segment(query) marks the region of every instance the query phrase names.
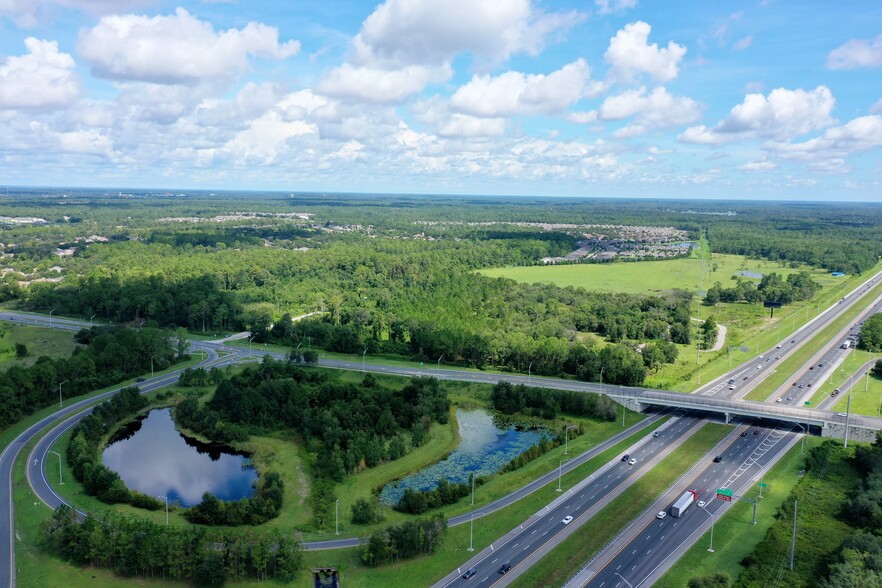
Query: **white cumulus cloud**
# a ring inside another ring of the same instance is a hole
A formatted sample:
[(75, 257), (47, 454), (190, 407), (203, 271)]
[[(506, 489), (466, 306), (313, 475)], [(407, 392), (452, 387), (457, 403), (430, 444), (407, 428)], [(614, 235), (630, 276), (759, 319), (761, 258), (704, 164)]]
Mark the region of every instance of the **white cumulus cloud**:
[(37, 39), (33, 37), (25, 39), (26, 55), (12, 56), (0, 63), (0, 108), (15, 109), (54, 109), (66, 107), (79, 96), (80, 87), (75, 71), (75, 62), (70, 55), (59, 51), (57, 42)]
[(524, 52), (536, 55), (543, 47), (547, 36), (551, 33), (572, 26), (585, 18), (578, 13), (546, 13), (532, 5), (531, 0), (508, 0), (501, 2), (494, 0), (385, 0), (364, 22), (353, 43), (356, 63), (396, 65), (417, 64), (442, 65), (459, 53), (467, 52), (494, 62), (500, 61), (515, 53)]
[(710, 144), (717, 144), (736, 140), (760, 137), (782, 140), (823, 128), (833, 123), (831, 113), (835, 103), (835, 99), (827, 86), (819, 86), (810, 92), (802, 89), (791, 90), (783, 88), (774, 89), (767, 97), (759, 93), (746, 95), (744, 101), (732, 109), (727, 117), (711, 130), (703, 125), (688, 129), (677, 138), (684, 142)]
[(453, 94), (450, 101), (453, 109), (472, 115), (489, 117), (560, 112), (593, 92), (594, 88), (590, 81), (591, 69), (582, 58), (549, 74), (526, 74), (514, 71), (510, 71), (497, 76), (477, 75)]
[(879, 68), (882, 64), (882, 34), (871, 40), (853, 39), (833, 50), (828, 56), (827, 65), (831, 69)]
[(746, 163), (738, 167), (738, 169), (748, 172), (767, 172), (775, 169), (779, 166), (774, 162), (764, 161), (754, 161)]
[(656, 43), (648, 44), (648, 38), (652, 27), (644, 21), (638, 21), (627, 25), (612, 38), (603, 59), (611, 66), (610, 72), (613, 77), (620, 80), (629, 80), (644, 72), (658, 82), (667, 82), (677, 77), (679, 70), (679, 63), (687, 52), (687, 48), (670, 40), (666, 48), (660, 48)]
[(595, 4), (597, 8), (598, 13), (603, 15), (620, 12), (636, 7), (638, 3), (638, 0), (595, 0)]
[(453, 75), (450, 66), (432, 67), (413, 65), (389, 70), (370, 67), (360, 67), (345, 63), (339, 67), (332, 70), (318, 84), (317, 90), (321, 93), (332, 97), (356, 99), (362, 101), (376, 103), (394, 103), (399, 102), (420, 91), (431, 82), (444, 82)]
[(819, 137), (799, 143), (772, 142), (765, 147), (783, 156), (800, 159), (842, 157), (852, 153), (874, 149), (882, 147), (882, 115), (868, 115), (856, 118), (841, 126), (829, 128)]
[(251, 22), (243, 28), (216, 32), (210, 23), (197, 19), (184, 9), (178, 8), (174, 15), (149, 17), (137, 15), (109, 16), (103, 17), (96, 26), (81, 33), (77, 49), (90, 64), (95, 75), (116, 80), (139, 81), (170, 84), (193, 84), (201, 81), (231, 78), (247, 71), (251, 57), (287, 58), (299, 52), (300, 44), (296, 41), (280, 43), (278, 29), (261, 23)]

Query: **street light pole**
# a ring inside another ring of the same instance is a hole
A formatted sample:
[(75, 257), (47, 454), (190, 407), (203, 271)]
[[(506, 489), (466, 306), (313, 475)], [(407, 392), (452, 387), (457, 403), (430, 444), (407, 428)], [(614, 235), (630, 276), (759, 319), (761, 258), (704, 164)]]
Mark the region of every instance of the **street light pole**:
[(571, 428), (575, 428), (575, 425), (571, 425), (566, 427), (565, 432), (565, 450), (564, 455), (568, 455), (568, 432)]
[(713, 512), (710, 513), (712, 523), (711, 527), (710, 544), (708, 549), (707, 550), (708, 552), (713, 553), (716, 551), (713, 548), (713, 538), (715, 518)]
[(336, 499), (335, 504), (335, 535), (339, 535), (339, 499)]
[(249, 340), (249, 359), (252, 358), (252, 343), (253, 339), (258, 335), (253, 335)]
[(90, 328), (94, 327), (93, 326), (93, 320), (96, 315), (97, 317), (97, 312), (90, 317)]
[(471, 552), (474, 551), (473, 542), (473, 515), (474, 514), (470, 513), (470, 544), (468, 548), (467, 547), (467, 551)]
[(443, 354), (442, 354), (437, 361), (437, 363), (436, 376), (440, 376), (440, 363), (444, 356)]
[(604, 369), (605, 368), (601, 367), (600, 372), (600, 384), (599, 382), (600, 388), (600, 394), (603, 394), (603, 373)]
[(66, 380), (59, 383), (59, 407), (63, 409), (62, 389), (62, 385), (69, 382), (69, 380)]
[(59, 460), (59, 473), (60, 485), (64, 485), (62, 474), (62, 458), (61, 454), (55, 451), (50, 450), (50, 453), (52, 453), (58, 456)]
[(367, 349), (368, 348), (365, 348), (362, 354), (362, 372), (366, 371), (365, 370), (365, 357)]
[(57, 309), (52, 309), (49, 313), (49, 327), (51, 330), (52, 326), (52, 315), (55, 311)]
[(559, 463), (559, 470), (558, 485), (557, 492), (561, 492), (562, 490), (561, 486), (562, 468), (562, 464), (567, 461), (570, 461), (567, 459), (561, 459)]
[(161, 498), (165, 500), (166, 521), (166, 526), (169, 526), (169, 518), (168, 501), (168, 497), (166, 496), (158, 496), (158, 498)]
[(618, 572), (614, 572), (614, 575), (618, 576), (620, 578), (626, 583), (629, 588), (634, 588), (632, 584), (627, 580), (619, 573)]
[(151, 365), (151, 378), (155, 377), (154, 376), (154, 364), (153, 360), (157, 357), (157, 355), (153, 355), (150, 359)]

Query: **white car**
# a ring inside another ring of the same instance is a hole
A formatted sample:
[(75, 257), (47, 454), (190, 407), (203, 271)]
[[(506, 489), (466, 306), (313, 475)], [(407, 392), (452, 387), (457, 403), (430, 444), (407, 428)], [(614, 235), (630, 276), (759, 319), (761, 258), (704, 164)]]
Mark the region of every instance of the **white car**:
[(706, 504), (705, 501), (701, 500), (700, 499), (697, 503), (697, 507), (700, 508), (704, 508)]
[(572, 522), (573, 518), (573, 517), (569, 515), (565, 517), (564, 517), (561, 522), (562, 524), (567, 525), (571, 522)]
[(664, 519), (667, 515), (666, 511), (661, 511), (657, 513), (656, 518), (659, 519)]
[(628, 461), (629, 465), (635, 465), (637, 462), (638, 461), (634, 458), (633, 458)]

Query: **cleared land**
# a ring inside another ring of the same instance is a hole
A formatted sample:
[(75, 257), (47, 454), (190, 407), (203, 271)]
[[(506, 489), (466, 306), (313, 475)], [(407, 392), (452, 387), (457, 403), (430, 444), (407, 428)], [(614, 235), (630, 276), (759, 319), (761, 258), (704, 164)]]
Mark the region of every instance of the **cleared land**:
[[(661, 261), (621, 262), (594, 264), (556, 265), (498, 268), (479, 270), (482, 274), (491, 277), (503, 277), (526, 283), (542, 283), (555, 284), (562, 287), (581, 287), (589, 290), (632, 293), (659, 292), (676, 288), (697, 292), (701, 262), (699, 256)], [(782, 263), (750, 259), (744, 256), (713, 254), (707, 262), (707, 269), (702, 286), (705, 290), (718, 280), (725, 287), (735, 286), (734, 274), (743, 271), (759, 274), (777, 273), (784, 276), (801, 271), (808, 271), (817, 282), (827, 286), (843, 279), (830, 277), (829, 272), (805, 266), (794, 268)]]
[[(14, 365), (27, 366), (33, 364), (39, 356), (48, 356), (54, 358), (67, 358), (78, 345), (73, 340), (73, 332), (17, 324), (9, 322), (0, 322), (0, 369), (5, 370)], [(28, 356), (23, 358), (16, 358), (15, 344), (24, 344), (28, 350)]]

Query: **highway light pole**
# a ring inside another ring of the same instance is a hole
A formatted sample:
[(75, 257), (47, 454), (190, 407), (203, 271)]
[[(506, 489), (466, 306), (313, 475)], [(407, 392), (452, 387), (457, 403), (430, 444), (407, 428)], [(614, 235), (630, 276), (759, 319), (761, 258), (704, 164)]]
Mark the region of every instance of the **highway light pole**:
[(363, 351), (362, 356), (362, 372), (366, 371), (365, 370), (365, 357), (367, 349), (366, 347)]
[(614, 572), (614, 575), (618, 576), (620, 578), (626, 583), (629, 588), (634, 588), (633, 585), (620, 574), (618, 572)]
[(55, 451), (50, 450), (50, 453), (52, 453), (58, 456), (59, 462), (59, 473), (60, 485), (64, 485), (62, 474), (62, 458), (61, 454)]
[(153, 360), (157, 357), (159, 357), (157, 355), (153, 355), (150, 359), (151, 365), (151, 378), (155, 377), (154, 376), (154, 362)]
[(569, 459), (562, 459), (559, 463), (559, 470), (558, 487), (556, 491), (558, 492), (562, 492), (561, 484), (562, 472), (562, 464), (567, 461), (569, 461)]
[(253, 339), (258, 335), (253, 335), (249, 340), (249, 359), (252, 358), (252, 343)]
[(471, 552), (474, 551), (473, 542), (473, 515), (474, 514), (470, 513), (470, 544), (468, 548), (467, 547), (467, 551)]
[(96, 315), (97, 317), (97, 312), (90, 317), (90, 328), (94, 327), (93, 326), (93, 320)]
[(576, 427), (575, 425), (571, 425), (566, 427), (565, 432), (565, 450), (564, 455), (568, 455), (568, 431), (571, 429)]
[(168, 497), (166, 496), (159, 496), (156, 498), (161, 498), (165, 500), (166, 523), (166, 526), (169, 526), (169, 518), (168, 501)]
[(63, 409), (62, 389), (62, 385), (69, 382), (69, 380), (66, 380), (59, 383), (59, 407)]
[(49, 327), (51, 330), (52, 326), (52, 315), (55, 311), (57, 309), (52, 309), (49, 313)]
[(850, 406), (852, 394), (851, 395), (851, 390), (849, 390), (847, 402), (846, 420), (845, 425), (844, 443), (843, 447), (847, 448), (849, 428), (850, 418)]
[(713, 539), (715, 519), (714, 513), (704, 509), (706, 514), (710, 515), (711, 521), (711, 528), (710, 541), (709, 548), (706, 550), (710, 553), (714, 553), (715, 551), (713, 548)]
[(436, 374), (438, 376), (440, 376), (440, 363), (444, 356), (443, 354), (442, 354), (437, 361), (437, 365)]
[(805, 438), (807, 431), (807, 429), (797, 422), (796, 425), (797, 426), (801, 429), (802, 435), (802, 439), (801, 450), (800, 454), (803, 455), (804, 453), (804, 446)]
[(336, 499), (335, 504), (335, 535), (339, 535), (339, 499)]
[(600, 393), (603, 394), (603, 373), (604, 369), (605, 368), (601, 367), (600, 372), (600, 381), (599, 386), (600, 384)]

